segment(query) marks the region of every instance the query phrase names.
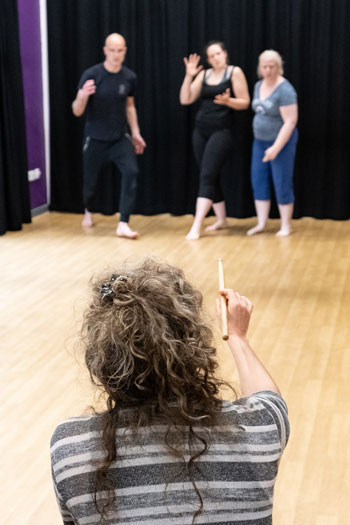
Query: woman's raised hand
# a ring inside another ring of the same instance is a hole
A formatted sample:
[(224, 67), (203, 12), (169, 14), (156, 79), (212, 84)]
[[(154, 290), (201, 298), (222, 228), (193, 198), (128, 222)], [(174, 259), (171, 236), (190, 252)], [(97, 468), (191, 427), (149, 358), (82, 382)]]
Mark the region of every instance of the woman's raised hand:
[(193, 77), (195, 77), (203, 68), (203, 66), (199, 66), (200, 56), (196, 54), (190, 54), (188, 58), (184, 57), (184, 61), (186, 69), (186, 75)]
[[(223, 289), (218, 292), (225, 298), (227, 306), (227, 315), (228, 335), (236, 335), (240, 337), (246, 337), (253, 308), (253, 306), (249, 299), (230, 289)], [(220, 302), (217, 300), (217, 307), (218, 313), (220, 316)]]

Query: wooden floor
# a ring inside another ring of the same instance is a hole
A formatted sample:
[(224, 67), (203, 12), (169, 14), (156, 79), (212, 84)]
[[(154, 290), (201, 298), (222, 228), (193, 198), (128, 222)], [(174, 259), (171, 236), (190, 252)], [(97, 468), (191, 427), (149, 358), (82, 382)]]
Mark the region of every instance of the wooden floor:
[[(177, 218), (166, 215), (133, 218), (132, 225), (143, 234), (137, 242), (114, 237), (116, 218), (96, 216), (96, 227), (88, 232), (81, 231), (81, 215), (47, 213), (36, 218), (20, 232), (9, 232), (0, 239), (1, 300), (0, 315), (1, 375), (2, 400), (1, 405), (1, 522), (7, 525), (57, 525), (61, 523), (51, 484), (49, 460), (49, 438), (56, 424), (65, 417), (79, 414), (93, 401), (94, 395), (80, 360), (78, 332), (81, 312), (86, 300), (88, 279), (91, 275), (120, 258), (152, 254), (182, 267), (188, 276), (203, 292), (208, 313), (214, 318), (214, 302), (217, 290), (217, 256), (223, 257), (227, 284), (250, 298), (255, 306), (249, 340), (277, 381), (289, 405), (292, 435), (281, 464), (275, 495), (274, 525), (350, 525), (350, 223), (309, 219), (294, 221), (294, 234), (287, 238), (277, 238), (278, 221), (270, 221), (267, 233), (250, 238), (244, 235), (255, 219), (240, 220), (230, 219), (230, 229), (189, 243), (184, 237), (191, 223), (191, 216)], [(218, 336), (218, 355), (223, 377), (235, 380), (235, 370), (228, 350)]]

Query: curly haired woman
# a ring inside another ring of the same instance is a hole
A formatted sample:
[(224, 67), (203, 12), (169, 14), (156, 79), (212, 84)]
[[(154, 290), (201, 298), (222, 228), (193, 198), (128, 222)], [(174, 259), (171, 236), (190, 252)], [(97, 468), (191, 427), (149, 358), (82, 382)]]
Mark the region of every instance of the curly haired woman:
[(238, 369), (243, 397), (233, 402), (221, 401), (219, 392), (224, 383), (214, 376), (217, 365), (212, 331), (204, 319), (202, 311), (202, 295), (186, 281), (182, 271), (167, 264), (148, 258), (134, 263), (123, 263), (93, 282), (91, 303), (85, 315), (83, 330), (86, 351), (85, 360), (93, 382), (102, 389), (106, 397), (106, 410), (86, 417), (71, 418), (58, 425), (51, 440), (52, 473), (58, 502), (64, 523), (69, 524), (109, 523), (134, 525), (143, 524), (153, 525), (202, 523), (267, 525), (272, 523), (272, 499), (279, 461), (288, 438), (289, 430), (286, 406), (275, 383), (253, 352), (246, 338), (252, 307), (248, 299), (229, 289), (219, 291), (226, 299), (228, 314), (229, 346)]

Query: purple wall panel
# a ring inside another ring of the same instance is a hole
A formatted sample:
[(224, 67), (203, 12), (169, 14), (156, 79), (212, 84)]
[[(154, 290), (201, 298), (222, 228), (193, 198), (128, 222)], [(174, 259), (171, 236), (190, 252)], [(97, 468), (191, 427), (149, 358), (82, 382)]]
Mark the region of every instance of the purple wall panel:
[(28, 170), (40, 170), (41, 174), (39, 179), (30, 182), (30, 193), (31, 209), (44, 205), (48, 202), (46, 184), (45, 149), (43, 111), (42, 74), (41, 51), (40, 16), (40, 7), (39, 0), (17, 0), (18, 4), (18, 11), (23, 82), (26, 122)]

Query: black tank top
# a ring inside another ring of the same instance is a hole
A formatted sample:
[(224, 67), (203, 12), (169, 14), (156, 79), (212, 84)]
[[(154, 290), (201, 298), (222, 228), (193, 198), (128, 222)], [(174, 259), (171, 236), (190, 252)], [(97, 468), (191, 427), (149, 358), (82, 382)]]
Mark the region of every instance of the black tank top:
[(224, 93), (229, 88), (231, 97), (235, 97), (232, 90), (232, 82), (231, 78), (234, 69), (233, 65), (231, 70), (227, 67), (220, 83), (215, 85), (211, 85), (206, 82), (208, 76), (205, 71), (202, 87), (200, 98), (201, 98), (201, 106), (196, 116), (195, 123), (197, 127), (211, 127), (221, 129), (230, 129), (233, 124), (234, 111), (230, 108), (224, 105), (215, 104), (214, 99), (216, 95)]

